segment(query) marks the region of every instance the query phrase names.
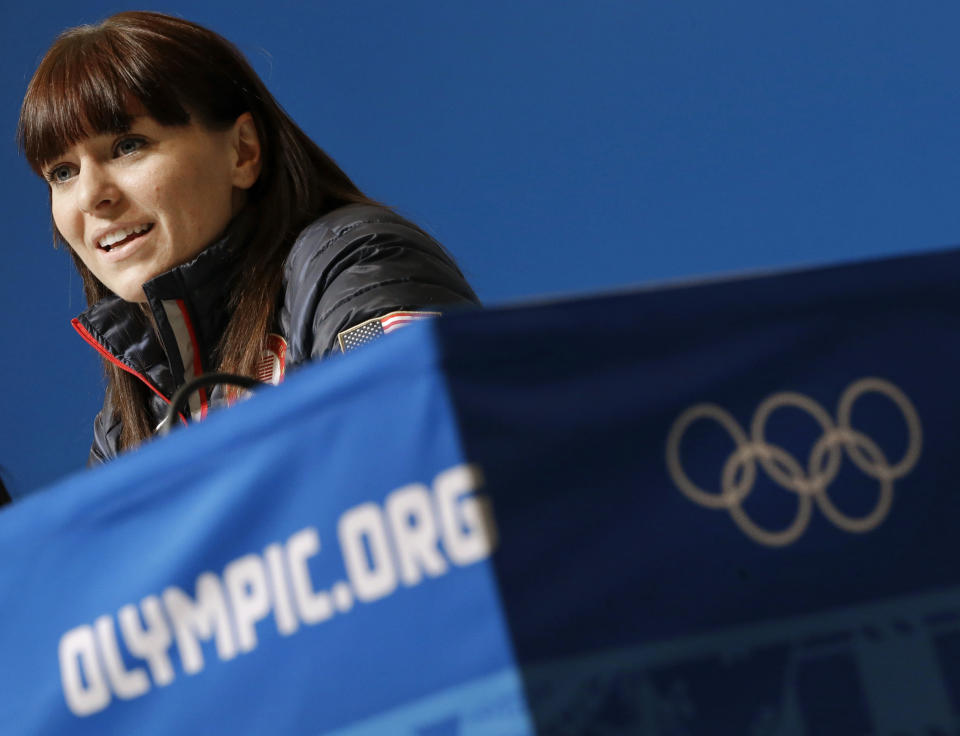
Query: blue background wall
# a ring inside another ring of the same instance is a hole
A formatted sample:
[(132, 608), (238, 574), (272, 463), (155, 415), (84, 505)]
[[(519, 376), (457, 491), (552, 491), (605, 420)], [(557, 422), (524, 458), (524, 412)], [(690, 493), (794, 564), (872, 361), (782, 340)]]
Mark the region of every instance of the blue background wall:
[[(717, 273), (834, 261), (942, 246), (960, 241), (960, 84), (959, 6), (955, 3), (878, 0), (718, 3), (707, 0), (572, 2), (374, 2), (199, 2), (152, 5), (210, 26), (239, 45), (289, 112), (368, 192), (430, 229), (456, 255), (484, 301), (493, 303)], [(103, 393), (98, 361), (67, 324), (84, 303), (69, 258), (52, 248), (45, 189), (18, 155), (13, 140), (19, 102), (34, 67), (55, 34), (65, 27), (97, 20), (126, 6), (92, 0), (81, 3), (4, 3), (0, 26), (0, 140), (0, 200), (6, 225), (0, 297), (0, 410), (0, 464), (15, 496), (30, 491), (84, 465), (92, 420)]]

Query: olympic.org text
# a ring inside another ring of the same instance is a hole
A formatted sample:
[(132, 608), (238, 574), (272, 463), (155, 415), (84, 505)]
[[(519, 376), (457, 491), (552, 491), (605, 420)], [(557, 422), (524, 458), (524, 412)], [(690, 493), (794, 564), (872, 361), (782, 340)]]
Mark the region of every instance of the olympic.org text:
[[(175, 585), (120, 609), (115, 617), (109, 613), (65, 633), (59, 641), (59, 659), (63, 691), (68, 707), (76, 716), (87, 716), (107, 708), (114, 696), (123, 700), (144, 696), (153, 687), (169, 685), (176, 677), (169, 650), (175, 644), (184, 674), (196, 674), (206, 665), (199, 641), (213, 639), (218, 658), (227, 661), (258, 647), (257, 624), (272, 614), (277, 631), (285, 637), (296, 633), (301, 625), (316, 625), (350, 610), (355, 599), (368, 604), (392, 593), (401, 585), (409, 587), (449, 572), (451, 565), (466, 566), (489, 557), (498, 542), (488, 497), (474, 494), (483, 484), (479, 467), (462, 464), (437, 474), (431, 488), (416, 482), (388, 493), (382, 507), (372, 501), (349, 509), (338, 519), (337, 534), (349, 582), (334, 583), (329, 593), (316, 587), (310, 577), (308, 561), (322, 550), (318, 531), (310, 525), (292, 534), (286, 541), (269, 544), (261, 554), (247, 554), (228, 563), (220, 575), (205, 571), (196, 578), (194, 597)], [(126, 667), (120, 643), (146, 666)]]

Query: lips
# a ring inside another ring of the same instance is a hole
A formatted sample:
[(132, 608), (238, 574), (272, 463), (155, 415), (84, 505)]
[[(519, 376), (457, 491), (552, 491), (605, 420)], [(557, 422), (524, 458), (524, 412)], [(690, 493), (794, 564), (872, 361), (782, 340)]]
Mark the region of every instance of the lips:
[(97, 243), (97, 247), (108, 253), (115, 249), (120, 248), (140, 236), (149, 232), (153, 228), (153, 223), (145, 223), (123, 228), (117, 228), (98, 238)]
[[(126, 227), (126, 232), (122, 232), (123, 228), (113, 228), (104, 235), (103, 231), (99, 235), (95, 251), (100, 262), (111, 265), (126, 261), (135, 260), (150, 252), (150, 244), (155, 240), (153, 223), (149, 223), (144, 230), (137, 226)], [(132, 230), (140, 230), (137, 232), (129, 232)]]

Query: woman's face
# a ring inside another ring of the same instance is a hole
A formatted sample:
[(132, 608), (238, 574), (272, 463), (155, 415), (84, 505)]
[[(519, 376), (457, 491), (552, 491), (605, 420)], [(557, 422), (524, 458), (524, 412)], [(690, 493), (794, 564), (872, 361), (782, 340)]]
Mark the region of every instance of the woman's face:
[(259, 148), (252, 119), (246, 113), (229, 129), (217, 132), (195, 123), (184, 126), (163, 126), (148, 116), (135, 117), (127, 133), (98, 135), (81, 141), (43, 168), (50, 183), (52, 214), (57, 229), (87, 267), (109, 289), (126, 301), (145, 301), (142, 285), (153, 277), (194, 257), (221, 234), (234, 214), (243, 206), (246, 191), (254, 182), (259, 171)]

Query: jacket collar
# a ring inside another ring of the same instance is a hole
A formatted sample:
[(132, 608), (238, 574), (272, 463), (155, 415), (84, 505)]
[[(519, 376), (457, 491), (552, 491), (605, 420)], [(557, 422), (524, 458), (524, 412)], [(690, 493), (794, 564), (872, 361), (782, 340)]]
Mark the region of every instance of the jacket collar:
[[(73, 321), (77, 331), (107, 359), (139, 377), (168, 398), (180, 385), (214, 367), (217, 361), (217, 346), (230, 314), (229, 296), (237, 276), (239, 258), (248, 232), (250, 215), (242, 213), (231, 224), (223, 236), (190, 261), (155, 277), (144, 284), (148, 310), (139, 304), (127, 302), (112, 294), (88, 308)], [(197, 393), (191, 400), (191, 413), (206, 414), (205, 398)], [(151, 316), (156, 329), (150, 327)]]

